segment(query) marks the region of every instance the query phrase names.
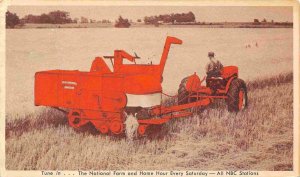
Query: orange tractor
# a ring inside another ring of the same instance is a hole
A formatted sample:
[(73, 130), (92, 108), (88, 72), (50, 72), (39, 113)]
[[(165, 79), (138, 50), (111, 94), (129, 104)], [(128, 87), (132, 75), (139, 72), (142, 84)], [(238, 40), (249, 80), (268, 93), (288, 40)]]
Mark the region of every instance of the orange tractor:
[[(137, 55), (133, 56), (122, 50), (115, 50), (113, 56), (96, 57), (93, 62), (89, 72), (84, 72), (76, 70), (69, 71), (65, 70), (58, 70), (40, 71), (35, 74), (35, 82), (34, 93), (36, 106), (49, 106), (60, 110), (66, 112), (69, 124), (74, 128), (78, 128), (88, 123), (92, 123), (101, 133), (106, 134), (110, 132), (114, 134), (119, 134), (124, 133), (126, 115), (131, 114), (136, 115), (139, 126), (137, 131), (140, 135), (144, 135), (149, 126), (163, 124), (174, 118), (188, 117), (192, 115), (191, 108), (203, 107), (209, 105), (215, 99), (226, 99), (229, 111), (238, 111), (244, 109), (247, 105), (247, 90), (244, 81), (238, 78), (238, 68), (234, 66), (227, 66), (222, 69), (220, 77), (207, 79), (207, 86), (202, 86), (202, 82), (196, 74), (190, 76), (183, 79), (179, 87), (178, 94), (178, 104), (170, 106), (162, 106), (162, 93), (163, 72), (170, 48), (172, 44), (182, 44), (181, 40), (174, 37), (167, 37), (159, 65), (149, 64), (136, 64)], [(111, 71), (105, 62), (105, 59), (110, 60), (113, 66), (113, 71)], [(125, 59), (133, 63), (131, 64), (123, 64)]]

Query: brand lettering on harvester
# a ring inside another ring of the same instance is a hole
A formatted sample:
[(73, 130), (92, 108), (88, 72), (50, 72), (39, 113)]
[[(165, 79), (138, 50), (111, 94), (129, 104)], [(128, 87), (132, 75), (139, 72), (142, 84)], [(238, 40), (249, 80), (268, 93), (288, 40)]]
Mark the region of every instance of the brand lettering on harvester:
[(61, 82), (65, 90), (66, 89), (75, 89), (75, 86), (77, 86), (77, 82), (69, 81), (63, 81)]
[(77, 82), (69, 81), (62, 81), (62, 84), (75, 85), (77, 85)]

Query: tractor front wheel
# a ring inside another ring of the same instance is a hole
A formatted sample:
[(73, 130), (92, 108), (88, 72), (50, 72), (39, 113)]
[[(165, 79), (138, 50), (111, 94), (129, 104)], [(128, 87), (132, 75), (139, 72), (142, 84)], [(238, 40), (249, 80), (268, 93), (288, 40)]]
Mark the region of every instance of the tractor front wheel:
[(227, 101), (228, 111), (231, 112), (237, 112), (246, 108), (248, 104), (247, 90), (246, 85), (244, 81), (240, 79), (235, 79), (231, 82), (227, 95)]
[(188, 82), (189, 77), (185, 77), (187, 78), (184, 78), (181, 82), (179, 86), (178, 93), (178, 105), (180, 105), (188, 103), (188, 97), (189, 93), (186, 88), (187, 80)]

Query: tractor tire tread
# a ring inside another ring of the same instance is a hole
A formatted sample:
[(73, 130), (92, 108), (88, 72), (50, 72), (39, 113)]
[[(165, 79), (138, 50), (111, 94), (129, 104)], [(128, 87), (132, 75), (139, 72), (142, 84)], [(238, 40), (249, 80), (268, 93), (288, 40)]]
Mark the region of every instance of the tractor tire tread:
[(240, 89), (244, 89), (245, 95), (245, 107), (247, 107), (248, 101), (247, 94), (247, 90), (245, 82), (241, 79), (237, 78), (233, 80), (232, 81), (228, 90), (227, 97), (228, 97), (226, 103), (227, 101), (228, 111), (231, 112), (238, 112), (239, 110), (239, 106), (238, 108), (239, 102), (239, 93)]

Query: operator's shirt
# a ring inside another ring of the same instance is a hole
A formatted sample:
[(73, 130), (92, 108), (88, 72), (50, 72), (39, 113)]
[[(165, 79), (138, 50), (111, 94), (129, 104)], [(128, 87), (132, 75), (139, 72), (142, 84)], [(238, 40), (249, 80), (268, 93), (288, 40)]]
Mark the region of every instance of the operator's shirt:
[(212, 58), (211, 60), (210, 58), (210, 62), (206, 65), (206, 73), (208, 73), (214, 71), (220, 71), (223, 67), (223, 66), (220, 61), (219, 61), (214, 58)]

